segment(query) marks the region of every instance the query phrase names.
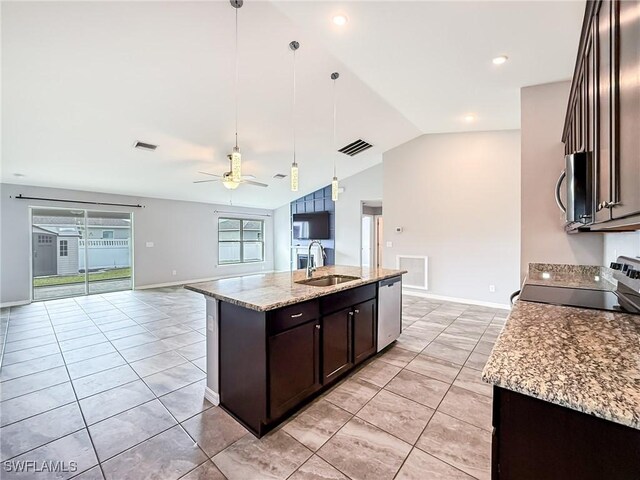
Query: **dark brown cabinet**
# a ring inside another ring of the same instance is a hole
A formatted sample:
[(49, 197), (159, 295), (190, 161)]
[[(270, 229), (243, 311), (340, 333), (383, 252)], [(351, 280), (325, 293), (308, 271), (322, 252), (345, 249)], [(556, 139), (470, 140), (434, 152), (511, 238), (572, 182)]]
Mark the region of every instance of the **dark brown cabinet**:
[(353, 363), (357, 364), (363, 361), (376, 351), (376, 329), (377, 325), (376, 304), (375, 300), (371, 300), (358, 304), (353, 309)]
[(493, 401), (492, 480), (564, 480), (569, 479), (592, 480), (637, 480), (640, 476), (640, 430), (636, 429), (529, 396), (498, 387), (494, 387)]
[(270, 384), (269, 394), (270, 404), (269, 413), (271, 418), (278, 418), (305, 398), (321, 387), (320, 376), (320, 324), (318, 320), (314, 320), (269, 337), (269, 362)]
[(304, 302), (265, 312), (246, 308), (226, 302), (220, 302), (219, 309), (220, 405), (259, 437), (263, 435), (284, 419), (290, 413), (346, 374), (357, 364), (375, 354), (377, 342), (376, 284), (368, 284)]
[(640, 1), (625, 0), (616, 2), (614, 10), (616, 42), (615, 48), (617, 68), (616, 82), (617, 98), (617, 130), (616, 169), (614, 198), (615, 204), (612, 208), (612, 218), (618, 218), (640, 213), (640, 15)]
[(586, 230), (634, 230), (640, 228), (640, 103), (640, 17), (636, 14), (640, 8), (640, 0), (591, 0), (586, 2), (586, 9), (563, 134), (565, 153), (587, 152), (593, 161), (593, 205), (594, 217)]
[(345, 309), (326, 316), (322, 317), (322, 361), (323, 383), (327, 384), (343, 374), (347, 370), (353, 366), (351, 347), (352, 329), (352, 309)]

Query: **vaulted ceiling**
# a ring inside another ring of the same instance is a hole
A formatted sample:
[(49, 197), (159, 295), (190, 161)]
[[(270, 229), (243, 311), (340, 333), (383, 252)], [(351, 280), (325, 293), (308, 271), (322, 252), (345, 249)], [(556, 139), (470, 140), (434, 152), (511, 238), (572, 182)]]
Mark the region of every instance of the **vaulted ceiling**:
[[(196, 172), (222, 173), (229, 168), (226, 158), (234, 142), (234, 10), (227, 1), (201, 2), (6, 2), (2, 3), (2, 182), (57, 187), (146, 196), (274, 208), (330, 182), (335, 157), (341, 179), (381, 162), (383, 152), (423, 133), (519, 128), (519, 89), (523, 86), (571, 78), (584, 2), (382, 2), (264, 2), (247, 0), (239, 13), (239, 137), (244, 171), (270, 187), (241, 186), (232, 195), (219, 183), (191, 183), (206, 178)], [(288, 174), (292, 156), (292, 54), (287, 44), (298, 39), (296, 129), (301, 182), (299, 194), (289, 192), (289, 179), (275, 180), (273, 174)], [(337, 146), (332, 143), (332, 87), (331, 72), (339, 71)], [(375, 146), (353, 158), (335, 153), (335, 149), (361, 137)], [(160, 145), (154, 153), (131, 148), (136, 140)], [(330, 18), (340, 12), (350, 19), (345, 27), (335, 27)], [(507, 63), (497, 68), (490, 60), (501, 53), (510, 56)], [(471, 112), (477, 119), (470, 124), (463, 120)]]

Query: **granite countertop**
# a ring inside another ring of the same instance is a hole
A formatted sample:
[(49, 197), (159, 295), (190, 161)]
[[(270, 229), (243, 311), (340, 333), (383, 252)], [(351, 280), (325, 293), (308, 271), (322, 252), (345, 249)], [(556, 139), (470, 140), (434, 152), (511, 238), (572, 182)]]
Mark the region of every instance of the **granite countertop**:
[(612, 291), (616, 289), (617, 283), (613, 276), (613, 271), (609, 268), (598, 266), (591, 266), (556, 264), (530, 263), (525, 283), (537, 285), (566, 287), (583, 289), (606, 290)]
[(640, 316), (621, 313), (517, 301), (483, 371), (482, 377), (485, 382), (640, 430)]
[(327, 266), (318, 268), (312, 276), (318, 278), (330, 275), (345, 275), (361, 277), (357, 280), (351, 281), (336, 285), (325, 287), (312, 286), (294, 283), (305, 279), (306, 274), (305, 270), (298, 270), (291, 272), (283, 272), (252, 275), (222, 279), (194, 284), (186, 285), (185, 288), (233, 304), (259, 311), (266, 311), (316, 298), (404, 274), (407, 271), (376, 268), (345, 266)]

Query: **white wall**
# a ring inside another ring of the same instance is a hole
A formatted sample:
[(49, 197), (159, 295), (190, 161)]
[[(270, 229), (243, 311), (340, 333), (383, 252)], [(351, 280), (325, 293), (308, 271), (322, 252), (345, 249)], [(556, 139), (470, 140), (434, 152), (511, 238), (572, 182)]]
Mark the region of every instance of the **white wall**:
[[(393, 246), (384, 248), (383, 263), (385, 267), (396, 268), (396, 254), (429, 256), (429, 294), (507, 305), (510, 294), (519, 288), (518, 275), (520, 236), (520, 131), (497, 131), (468, 133), (424, 135), (384, 153), (384, 185), (383, 210), (385, 242), (391, 241)], [(395, 233), (396, 226), (404, 228), (402, 233)], [(489, 285), (495, 285), (495, 292), (489, 292)]]
[(603, 234), (599, 233), (568, 234), (564, 232), (562, 215), (555, 202), (554, 195), (555, 185), (560, 173), (564, 168), (564, 148), (561, 139), (568, 96), (571, 82), (554, 83), (521, 88), (521, 126), (522, 138), (521, 177), (522, 215), (521, 277), (527, 274), (529, 262), (599, 265), (603, 264)]
[[(357, 266), (361, 266), (361, 229), (362, 201), (380, 201), (383, 197), (383, 165), (379, 164), (355, 175), (341, 180), (340, 185), (344, 190), (335, 205), (336, 226), (335, 224), (336, 235), (335, 244), (336, 264)], [(356, 161), (356, 157), (349, 161)]]
[(604, 234), (604, 265), (609, 266), (611, 262), (616, 261), (617, 257), (620, 256), (636, 257), (640, 258), (640, 232), (618, 232), (614, 233), (608, 233)]
[(291, 221), (290, 204), (287, 204), (275, 210), (273, 218), (274, 222), (274, 269), (277, 271), (287, 271), (291, 270)]
[[(47, 188), (1, 184), (0, 189), (0, 211), (1, 215), (0, 232), (0, 302), (3, 304), (30, 300), (30, 263), (31, 259), (29, 206), (43, 206), (132, 212), (134, 221), (134, 281), (136, 287), (177, 282), (181, 282), (273, 270), (273, 219), (271, 210), (253, 209), (210, 204), (115, 195)], [(217, 266), (217, 210), (250, 213), (265, 221), (265, 262), (258, 264)], [(133, 204), (142, 204), (145, 208), (107, 207), (94, 207), (86, 205), (24, 200), (9, 198), (21, 193), (25, 196)], [(146, 248), (146, 242), (154, 242), (154, 247)]]

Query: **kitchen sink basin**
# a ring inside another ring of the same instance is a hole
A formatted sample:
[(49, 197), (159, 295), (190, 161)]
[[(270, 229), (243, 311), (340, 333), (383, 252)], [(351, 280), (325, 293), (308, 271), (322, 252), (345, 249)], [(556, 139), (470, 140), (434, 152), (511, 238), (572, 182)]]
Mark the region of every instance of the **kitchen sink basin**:
[(328, 276), (301, 280), (295, 283), (305, 285), (316, 286), (320, 287), (324, 287), (336, 285), (360, 279), (360, 277), (349, 276), (345, 275), (330, 275)]

